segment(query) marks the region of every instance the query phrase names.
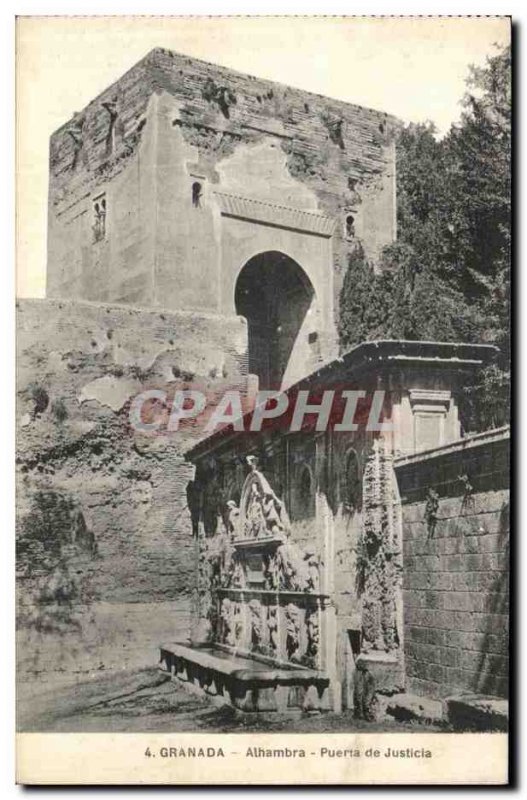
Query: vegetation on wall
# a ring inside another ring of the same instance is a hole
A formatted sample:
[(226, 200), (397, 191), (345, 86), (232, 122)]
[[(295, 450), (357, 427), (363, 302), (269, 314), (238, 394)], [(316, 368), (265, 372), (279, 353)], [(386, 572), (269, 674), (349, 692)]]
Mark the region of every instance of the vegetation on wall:
[(33, 497), (29, 511), (21, 520), (18, 529), (16, 548), (17, 578), (24, 590), (20, 592), (17, 618), (19, 626), (36, 629), (41, 632), (53, 632), (64, 634), (79, 625), (75, 608), (80, 604), (87, 605), (92, 599), (91, 580), (95, 567), (94, 561), (97, 555), (97, 546), (93, 533), (88, 527), (79, 504), (66, 493), (49, 489), (37, 491)]
[(379, 272), (375, 273), (359, 245), (351, 257), (341, 292), (339, 328), (341, 346), (344, 351), (360, 341), (384, 338), (393, 338), (494, 343), (501, 349), (497, 364), (485, 370), (477, 386), (467, 387), (461, 409), (465, 430), (483, 430), (506, 422), (509, 393), (510, 327), (511, 151), (511, 53), (508, 47), (487, 59), (486, 67), (470, 69), (461, 119), (442, 139), (436, 138), (432, 123), (409, 125), (400, 132), (397, 149), (397, 242), (383, 250)]

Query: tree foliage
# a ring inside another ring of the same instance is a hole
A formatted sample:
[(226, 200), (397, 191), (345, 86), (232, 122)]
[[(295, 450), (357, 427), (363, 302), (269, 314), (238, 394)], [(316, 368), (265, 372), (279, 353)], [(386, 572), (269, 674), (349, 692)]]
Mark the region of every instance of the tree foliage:
[(439, 140), (432, 123), (412, 124), (402, 129), (397, 141), (397, 242), (384, 249), (377, 272), (367, 261), (359, 245), (350, 259), (341, 292), (339, 330), (343, 350), (365, 339), (394, 338), (495, 343), (501, 350), (497, 365), (486, 370), (477, 386), (467, 387), (464, 409), (465, 429), (482, 429), (502, 423), (508, 405), (509, 383), (509, 333), (511, 218), (511, 53), (508, 47), (489, 58), (484, 68), (471, 68), (460, 122)]

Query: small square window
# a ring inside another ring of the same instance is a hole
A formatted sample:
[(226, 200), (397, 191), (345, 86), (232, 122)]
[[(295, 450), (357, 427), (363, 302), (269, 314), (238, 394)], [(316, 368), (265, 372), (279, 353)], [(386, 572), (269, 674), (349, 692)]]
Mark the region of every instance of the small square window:
[(203, 190), (202, 184), (198, 180), (192, 184), (192, 203), (195, 208), (201, 208), (201, 202)]

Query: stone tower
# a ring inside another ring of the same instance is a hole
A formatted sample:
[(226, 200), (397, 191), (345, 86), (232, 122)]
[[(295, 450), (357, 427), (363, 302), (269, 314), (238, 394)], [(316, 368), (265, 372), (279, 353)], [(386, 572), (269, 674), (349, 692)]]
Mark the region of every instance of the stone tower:
[(51, 136), (47, 297), (134, 305), (140, 307), (246, 317), (248, 325), (247, 370), (258, 377), (260, 389), (288, 385), (338, 354), (336, 327), (340, 289), (350, 253), (360, 243), (374, 265), (382, 247), (395, 239), (395, 120), (385, 114), (238, 73), (162, 49), (155, 49)]

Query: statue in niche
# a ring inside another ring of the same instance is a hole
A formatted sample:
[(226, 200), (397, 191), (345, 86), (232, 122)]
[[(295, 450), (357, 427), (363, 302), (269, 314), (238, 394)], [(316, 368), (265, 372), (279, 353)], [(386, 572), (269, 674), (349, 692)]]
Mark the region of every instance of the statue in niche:
[(234, 500), (229, 500), (226, 505), (227, 507), (225, 522), (228, 536), (231, 540), (236, 538), (239, 529), (240, 511)]
[(306, 583), (305, 590), (310, 593), (319, 593), (320, 589), (320, 584), (319, 563), (318, 558), (314, 550), (307, 548), (304, 555), (304, 559), (306, 563), (307, 569)]
[(228, 598), (224, 598), (221, 607), (222, 638), (224, 643), (229, 646), (235, 646), (234, 616), (234, 609), (232, 601)]
[(262, 622), (261, 613), (262, 611), (260, 602), (256, 599), (252, 599), (249, 603), (249, 608), (251, 616), (251, 649), (257, 651), (261, 649), (262, 637)]
[(280, 577), (278, 560), (275, 552), (264, 557), (264, 564), (263, 568), (265, 589), (270, 590), (278, 590), (280, 587)]
[(214, 589), (220, 587), (222, 583), (221, 578), (221, 574), (220, 559), (215, 555), (210, 557), (209, 558), (209, 571), (210, 585), (211, 589)]
[(226, 533), (221, 531), (221, 533), (207, 540), (207, 557), (209, 565), (210, 579), (211, 588), (213, 588), (229, 585), (229, 577), (234, 570), (233, 559), (233, 551)]
[(231, 577), (229, 585), (235, 588), (245, 588), (246, 585), (245, 574), (242, 563), (238, 560), (233, 559), (232, 562), (233, 568), (231, 573)]
[(319, 620), (318, 609), (310, 609), (307, 614), (306, 624), (307, 638), (306, 659), (306, 663), (315, 667), (317, 658), (319, 652), (320, 638)]
[(306, 590), (307, 583), (305, 566), (301, 558), (297, 548), (292, 542), (286, 542), (278, 547), (276, 553), (277, 562), (280, 579), (280, 588), (290, 591), (302, 591)]
[(267, 625), (269, 633), (269, 647), (272, 655), (277, 654), (279, 649), (278, 622), (278, 607), (270, 607), (268, 613)]
[(250, 539), (257, 538), (264, 534), (266, 527), (262, 504), (262, 497), (260, 489), (256, 482), (251, 483), (244, 529), (245, 536)]
[(266, 532), (268, 536), (278, 536), (284, 533), (284, 526), (282, 520), (284, 509), (282, 501), (271, 491), (264, 493), (262, 504), (263, 515), (265, 520)]
[(275, 552), (264, 556), (263, 565), (264, 585), (267, 590), (275, 590), (298, 591), (314, 594), (320, 593), (320, 569), (319, 560), (314, 550), (310, 547), (305, 550), (303, 558), (297, 546), (290, 540), (278, 546)]
[(239, 646), (243, 636), (243, 630), (244, 628), (242, 610), (242, 604), (237, 602), (233, 603), (233, 613), (234, 645)]
[(207, 540), (207, 559), (210, 583), (211, 588), (245, 588), (245, 574), (243, 565), (237, 556), (232, 544), (231, 540), (225, 532), (223, 532)]
[(293, 603), (289, 603), (286, 608), (285, 621), (286, 619), (286, 648), (288, 659), (291, 661), (296, 660), (296, 656), (300, 645), (299, 632), (300, 632), (299, 609)]
[(284, 504), (273, 490), (268, 481), (258, 468), (258, 462), (255, 456), (248, 456), (246, 460), (250, 468), (250, 472), (246, 479), (243, 487), (240, 508), (240, 513), (243, 520), (243, 538), (278, 537), (286, 537), (289, 529), (289, 522)]

